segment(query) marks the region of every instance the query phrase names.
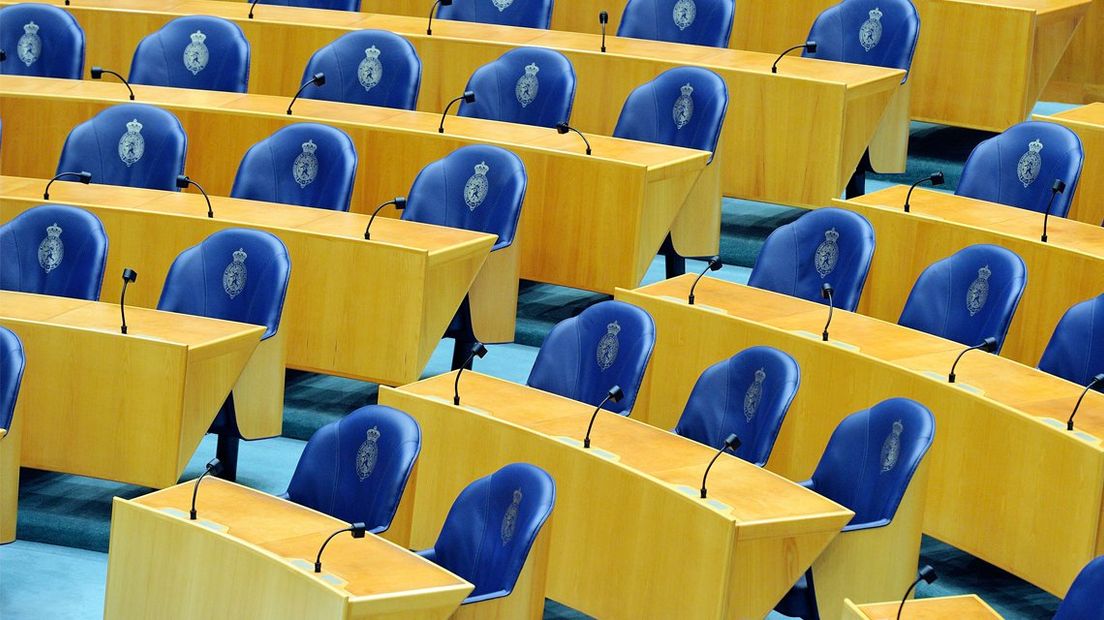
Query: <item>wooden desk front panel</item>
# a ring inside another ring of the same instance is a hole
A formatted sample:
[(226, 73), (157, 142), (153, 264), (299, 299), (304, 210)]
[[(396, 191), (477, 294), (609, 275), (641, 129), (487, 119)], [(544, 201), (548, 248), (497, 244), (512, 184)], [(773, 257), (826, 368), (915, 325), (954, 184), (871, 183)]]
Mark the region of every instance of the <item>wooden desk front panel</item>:
[(1104, 3), (1096, 0), (1091, 5), (1080, 26), (1075, 33), (1064, 55), (1058, 64), (1051, 79), (1042, 95), (1043, 100), (1076, 103), (1087, 103), (1104, 100), (1104, 67), (1100, 62), (1100, 58), (1104, 57)]
[[(1104, 103), (1097, 102), (1078, 108), (1069, 110), (1052, 115), (1034, 115), (1034, 120), (1054, 122), (1065, 126), (1075, 132), (1081, 140), (1085, 157), (1079, 183), (1070, 208), (1069, 218), (1095, 226), (1104, 225)], [(1100, 97), (1104, 100), (1104, 90)]]
[[(911, 620), (938, 620), (952, 618), (956, 620), (1000, 620), (1002, 617), (980, 598), (973, 594), (967, 595), (919, 599), (912, 599), (905, 603), (903, 616)], [(900, 601), (857, 605), (848, 599), (845, 605), (845, 614), (843, 620), (896, 620), (901, 605)]]

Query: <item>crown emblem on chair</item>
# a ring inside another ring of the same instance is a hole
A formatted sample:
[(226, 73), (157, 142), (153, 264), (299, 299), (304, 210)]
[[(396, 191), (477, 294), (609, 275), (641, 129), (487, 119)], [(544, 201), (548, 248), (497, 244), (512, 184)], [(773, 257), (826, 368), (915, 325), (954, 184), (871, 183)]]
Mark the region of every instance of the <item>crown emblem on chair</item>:
[(892, 425), (892, 432), (896, 435), (900, 435), (903, 431), (903, 424), (900, 420), (896, 420)]
[(682, 95), (686, 96), (690, 96), (694, 90), (692, 86), (688, 83), (680, 88)]
[(242, 248), (238, 248), (240, 249), (232, 253), (233, 261), (237, 263), (242, 263), (247, 259), (247, 254)]
[(198, 44), (204, 42), (208, 35), (203, 34), (202, 32), (198, 30), (190, 35), (191, 41)]
[(313, 154), (318, 148), (316, 144), (311, 140), (309, 140), (301, 145), (302, 150), (304, 153)]
[(615, 321), (607, 325), (607, 329), (608, 333), (616, 336), (621, 330), (621, 328), (617, 321)]
[(1039, 139), (1035, 139), (1029, 143), (1028, 147), (1029, 151), (1035, 153), (1039, 153), (1043, 147), (1043, 143)]
[(47, 227), (46, 230), (48, 238), (59, 238), (61, 233), (63, 232), (61, 227), (58, 226), (56, 222), (55, 223)]
[(825, 238), (829, 241), (834, 242), (838, 240), (840, 235), (834, 227), (824, 233)]
[(485, 176), (489, 171), (489, 167), (484, 161), (474, 166), (474, 170), (477, 175)]
[(531, 63), (525, 67), (525, 74), (531, 76), (535, 76), (539, 71), (539, 67), (535, 63)]
[(373, 427), (366, 432), (367, 441), (376, 442), (380, 438), (381, 434), (377, 427)]
[(370, 59), (377, 59), (380, 55), (380, 50), (375, 46), (373, 45), (365, 50), (366, 57)]
[(143, 129), (143, 124), (136, 119), (135, 119), (125, 124), (129, 133), (138, 133)]
[(512, 495), (514, 504), (519, 504), (522, 499), (522, 493), (520, 489), (516, 489)]
[(27, 24), (25, 24), (23, 28), (25, 33), (30, 34), (37, 34), (40, 27), (32, 21)]
[(766, 379), (766, 374), (763, 368), (759, 368), (754, 375), (756, 383), (761, 383)]
[(868, 12), (869, 17), (874, 20), (879, 20), (883, 16), (883, 12), (878, 8), (874, 8)]
[(992, 273), (989, 267), (986, 265), (978, 270), (978, 277), (983, 280), (988, 280)]

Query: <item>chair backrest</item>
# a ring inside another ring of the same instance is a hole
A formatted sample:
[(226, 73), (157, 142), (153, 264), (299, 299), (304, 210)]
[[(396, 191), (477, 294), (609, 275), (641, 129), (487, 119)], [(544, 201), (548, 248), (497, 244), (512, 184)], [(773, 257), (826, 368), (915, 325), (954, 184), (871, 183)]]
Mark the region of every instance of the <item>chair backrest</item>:
[(728, 91), (724, 80), (711, 70), (695, 67), (677, 67), (666, 71), (654, 79), (634, 89), (626, 99), (613, 133), (614, 137), (671, 145), (708, 151), (712, 154), (716, 151), (728, 104)]
[(825, 304), (828, 300), (821, 298), (822, 284), (832, 284), (834, 306), (853, 312), (858, 304), (869, 270), (875, 248), (875, 237), (873, 228), (867, 219), (858, 213), (836, 208), (823, 208), (808, 212), (795, 221), (778, 228), (770, 234), (760, 252), (748, 281), (749, 285)]
[(734, 0), (629, 0), (624, 9), (616, 36), (727, 48), (732, 30), (735, 4)]
[(244, 155), (238, 169), (231, 192), (232, 197), (348, 212), (353, 191), (358, 159), (352, 139), (344, 131), (330, 126), (313, 123), (297, 123), (281, 128), (270, 136), (252, 146)]
[(981, 244), (966, 247), (949, 257), (933, 263), (920, 274), (909, 295), (899, 320), (899, 324), (936, 335), (969, 346), (980, 344), (987, 337), (997, 338), (999, 352), (1027, 281), (1026, 267), (1022, 259), (1012, 251), (994, 245)]
[(157, 308), (161, 310), (266, 326), (262, 340), (277, 333), (291, 270), (291, 263), (285, 246), (279, 238), (269, 233), (252, 229), (228, 228), (212, 234), (199, 244), (180, 253), (168, 271)]
[(554, 0), (460, 0), (448, 6), (440, 5), (435, 16), (442, 19), (544, 29), (549, 29)]
[(302, 78), (303, 84), (318, 72), (326, 73), (327, 81), (322, 86), (307, 88), (302, 97), (307, 98), (412, 110), (416, 107), (420, 87), (422, 64), (412, 44), (406, 39), (389, 31), (379, 30), (361, 30), (346, 34), (316, 51), (308, 62)]
[(415, 179), (407, 197), (407, 204), (401, 219), (476, 231), (499, 235), (493, 250), (509, 246), (514, 239), (527, 185), (526, 169), (520, 158), (510, 151), (492, 145), (472, 145), (457, 149), (444, 158), (431, 163), (424, 167)]
[(0, 227), (0, 289), (91, 300), (99, 300), (108, 250), (108, 238), (101, 222), (94, 214), (76, 207), (50, 204), (29, 208)]
[[(549, 127), (570, 120), (576, 86), (576, 76), (570, 61), (558, 51), (534, 47), (522, 47), (508, 51), (496, 60), (477, 69), (469, 79), (466, 89), (475, 92), (476, 100), (472, 103), (461, 103), (457, 114), (461, 116)], [(464, 2), (478, 0), (460, 0)]]
[(892, 520), (914, 474), (932, 443), (935, 431), (934, 415), (921, 404), (906, 398), (893, 398), (881, 402), (868, 409), (851, 414), (842, 420), (833, 433), (811, 478), (811, 486), (815, 491), (855, 512), (851, 525), (855, 525)]
[(1053, 620), (1104, 620), (1104, 607), (1101, 603), (1101, 597), (1104, 590), (1104, 556), (1099, 556), (1089, 562), (1079, 573), (1070, 587), (1060, 605)]
[(110, 107), (72, 129), (64, 144), (56, 172), (87, 171), (91, 173), (93, 183), (176, 191), (176, 177), (183, 173), (187, 146), (187, 137), (178, 119), (172, 113), (150, 105), (129, 103)]
[(1066, 183), (1064, 193), (1055, 196), (1051, 208), (1052, 215), (1066, 218), (1080, 177), (1084, 156), (1081, 140), (1076, 133), (1061, 125), (1040, 121), (1029, 121), (1014, 125), (1002, 133), (980, 143), (973, 149), (964, 166), (956, 191), (957, 195), (994, 202), (1044, 213), (1050, 200), (1054, 179), (1060, 179)]
[(1087, 385), (1095, 375), (1104, 372), (1104, 293), (1096, 297), (1077, 304), (1068, 309), (1057, 325), (1049, 342), (1040, 359), (1039, 369), (1081, 385)]
[(369, 405), (355, 410), (341, 419), (323, 426), (315, 432), (305, 446), (286, 493), (291, 500), (347, 522), (364, 522), (372, 532), (378, 533), (388, 528), (394, 516), (421, 446), (420, 427), (414, 419), (402, 411), (381, 405)]
[(137, 84), (245, 93), (248, 89), (250, 58), (250, 45), (239, 26), (229, 20), (211, 16), (188, 16), (174, 19), (155, 32), (142, 39), (135, 50), (131, 65), (129, 82)]
[(526, 463), (513, 463), (471, 483), (459, 494), (448, 513), (433, 548), (437, 564), (475, 585), (469, 598), (491, 593), (512, 591), (537, 535), (552, 511), (555, 501), (555, 481), (544, 470)]
[(6, 327), (0, 326), (0, 429), (10, 430), (12, 425), (15, 405), (18, 398), (19, 391), (25, 365), (25, 358), (23, 346), (17, 335)]
[(82, 78), (85, 56), (85, 34), (79, 23), (67, 11), (52, 5), (34, 3), (13, 4), (0, 9), (0, 47), (8, 56), (0, 65), (0, 74), (75, 79)]
[(744, 350), (707, 368), (696, 382), (674, 432), (719, 450), (729, 434), (734, 433), (741, 439), (741, 445), (734, 455), (760, 466), (766, 464), (788, 409), (798, 390), (800, 382), (800, 367), (791, 356), (777, 349), (765, 346), (756, 346)]
[(617, 384), (625, 394), (619, 402), (608, 401), (603, 409), (627, 416), (634, 403), (655, 343), (655, 326), (652, 318), (644, 309), (619, 301), (605, 301), (591, 306), (578, 315), (558, 323), (544, 340), (527, 381), (529, 386), (596, 406), (606, 398), (608, 390)]
[(259, 0), (259, 4), (297, 7), (319, 9), (350, 11), (356, 12), (360, 10), (361, 0)]
[(907, 79), (920, 31), (920, 20), (917, 10), (910, 0), (846, 0), (824, 10), (813, 23), (807, 39), (817, 42), (817, 50), (813, 53), (803, 52), (803, 56), (835, 61), (878, 66), (905, 70)]

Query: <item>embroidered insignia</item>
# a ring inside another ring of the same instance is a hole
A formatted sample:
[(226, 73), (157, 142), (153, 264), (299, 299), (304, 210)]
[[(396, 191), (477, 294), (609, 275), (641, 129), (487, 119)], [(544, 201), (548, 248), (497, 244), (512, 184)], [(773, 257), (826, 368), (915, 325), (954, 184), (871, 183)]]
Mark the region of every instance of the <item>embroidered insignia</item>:
[(880, 19), (883, 15), (879, 8), (875, 8), (868, 13), (869, 17), (861, 26), (859, 32), (859, 38), (860, 44), (867, 53), (878, 44), (882, 35), (882, 26)]
[(186, 69), (190, 71), (195, 76), (207, 66), (209, 59), (209, 51), (204, 42), (207, 36), (198, 30), (190, 35), (191, 41), (185, 48), (183, 54), (183, 62)]
[(602, 371), (608, 369), (615, 361), (617, 357), (619, 349), (619, 344), (618, 335), (621, 329), (618, 322), (615, 321), (607, 325), (607, 332), (599, 341), (596, 352), (596, 357), (598, 365)]
[(359, 480), (363, 481), (369, 477), (372, 473), (376, 464), (378, 456), (378, 441), (381, 435), (379, 428), (375, 426), (366, 431), (366, 439), (359, 447), (356, 455), (355, 470)]
[(519, 488), (513, 492), (513, 498), (512, 502), (505, 512), (502, 522), (500, 531), (500, 535), (503, 545), (508, 544), (514, 535), (521, 501), (523, 496)]
[(694, 22), (696, 15), (696, 3), (692, 0), (679, 0), (673, 5), (672, 17), (675, 24), (680, 30), (684, 30)]
[(1040, 152), (1043, 148), (1043, 144), (1038, 138), (1029, 143), (1027, 151), (1019, 158), (1017, 165), (1017, 176), (1019, 180), (1025, 188), (1032, 184), (1037, 178), (1040, 172), (1042, 163)]
[(903, 431), (903, 426), (902, 421), (898, 420), (893, 423), (891, 432), (884, 441), (881, 451), (881, 472), (885, 473), (893, 469), (897, 463), (900, 451), (900, 436)]
[(46, 273), (50, 272), (61, 264), (64, 253), (64, 245), (60, 238), (62, 229), (55, 223), (46, 228), (46, 235), (41, 242), (38, 248), (38, 258), (40, 266)]
[(366, 57), (360, 63), (358, 67), (358, 80), (367, 92), (380, 83), (382, 77), (383, 69), (382, 65), (379, 59), (381, 52), (376, 46), (373, 45), (365, 50)]
[(680, 88), (682, 94), (677, 98), (673, 108), (672, 114), (677, 129), (684, 127), (692, 118), (694, 107), (692, 97), (693, 87), (688, 83)]
[(818, 246), (815, 251), (814, 260), (815, 269), (822, 279), (833, 272), (838, 262), (839, 251), (837, 242), (839, 238), (839, 233), (833, 228), (824, 232), (825, 239)]
[(480, 206), (487, 196), (489, 185), (487, 175), (489, 168), (484, 161), (474, 167), (474, 173), (466, 182), (463, 190), (465, 202), (471, 211)]
[(224, 290), (229, 297), (233, 299), (241, 293), (246, 283), (247, 277), (247, 271), (245, 262), (247, 255), (241, 247), (232, 254), (232, 262), (224, 269), (222, 280)]
[(492, 4), (501, 12), (513, 4), (513, 0), (492, 0)]
[(524, 75), (519, 78), (515, 87), (515, 94), (518, 101), (523, 108), (532, 103), (536, 96), (539, 88), (539, 82), (536, 75), (539, 71), (539, 68), (534, 62), (525, 67), (524, 71)]
[(311, 139), (301, 145), (302, 151), (296, 158), (293, 163), (293, 177), (300, 187), (304, 188), (315, 180), (317, 176), (319, 167), (319, 163), (315, 154), (317, 147)]
[(125, 134), (121, 137), (118, 143), (118, 154), (122, 162), (128, 167), (140, 160), (144, 153), (145, 144), (144, 139), (140, 133), (143, 126), (136, 118), (126, 124), (127, 130)]
[(762, 395), (762, 387), (766, 376), (765, 369), (761, 368), (754, 373), (754, 381), (748, 388), (745, 394), (743, 405), (743, 411), (747, 422), (751, 422), (757, 411)]
[(978, 270), (978, 276), (970, 285), (967, 291), (966, 298), (966, 305), (970, 316), (976, 315), (984, 306), (987, 300), (989, 289), (989, 285), (988, 280), (991, 275), (991, 271), (987, 265)]
[(37, 61), (41, 53), (42, 42), (38, 34), (39, 26), (32, 21), (23, 26), (24, 33), (19, 39), (17, 43), (17, 56), (28, 67)]

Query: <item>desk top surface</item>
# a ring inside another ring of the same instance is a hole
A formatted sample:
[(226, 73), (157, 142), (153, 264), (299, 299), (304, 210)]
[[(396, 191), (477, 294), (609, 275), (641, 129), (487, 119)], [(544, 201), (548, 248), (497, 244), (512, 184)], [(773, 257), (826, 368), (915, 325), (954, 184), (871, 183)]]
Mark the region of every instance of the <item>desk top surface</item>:
[(1053, 114), (1047, 115), (1037, 115), (1040, 117), (1073, 121), (1087, 124), (1104, 126), (1104, 102), (1094, 102), (1088, 104)]
[[(952, 618), (956, 620), (990, 620), (1002, 618), (989, 605), (975, 595), (967, 595), (908, 600), (905, 605), (901, 618), (905, 620), (940, 620)], [(856, 606), (864, 616), (870, 620), (896, 620), (900, 602), (894, 602), (865, 604)]]

